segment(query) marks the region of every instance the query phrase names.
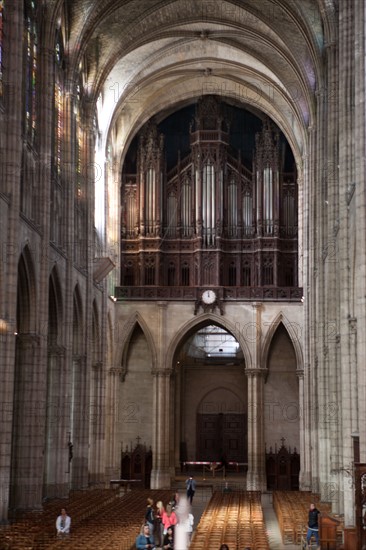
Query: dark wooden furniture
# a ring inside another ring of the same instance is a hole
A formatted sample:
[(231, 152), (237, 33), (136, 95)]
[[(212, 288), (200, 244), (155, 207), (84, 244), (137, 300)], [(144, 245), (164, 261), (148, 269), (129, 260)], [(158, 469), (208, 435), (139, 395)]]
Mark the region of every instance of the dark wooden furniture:
[(269, 490), (291, 490), (295, 491), (299, 490), (300, 455), (297, 453), (296, 448), (291, 453), (291, 449), (284, 446), (284, 438), (282, 438), (282, 445), (278, 451), (276, 445), (274, 452), (271, 446), (269, 452), (266, 451), (266, 466), (267, 488)]
[(138, 442), (138, 443), (134, 449), (126, 447), (121, 453), (121, 480), (140, 481), (146, 489), (150, 487), (150, 480), (152, 465), (152, 453), (151, 448), (147, 450), (146, 446)]
[[(366, 549), (366, 463), (355, 463), (355, 492), (356, 514), (356, 540), (357, 548), (364, 550)], [(352, 538), (353, 536), (350, 532), (348, 537)]]
[(321, 546), (322, 550), (336, 550), (337, 546), (337, 527), (341, 524), (338, 520), (328, 515), (329, 514), (321, 513), (319, 520), (319, 531)]

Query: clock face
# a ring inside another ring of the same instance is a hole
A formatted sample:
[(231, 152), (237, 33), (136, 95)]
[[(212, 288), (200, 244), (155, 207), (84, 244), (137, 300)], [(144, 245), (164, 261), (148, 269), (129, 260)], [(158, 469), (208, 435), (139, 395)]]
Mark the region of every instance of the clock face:
[(205, 290), (202, 294), (202, 301), (206, 304), (211, 304), (215, 302), (216, 300), (216, 293), (212, 290)]

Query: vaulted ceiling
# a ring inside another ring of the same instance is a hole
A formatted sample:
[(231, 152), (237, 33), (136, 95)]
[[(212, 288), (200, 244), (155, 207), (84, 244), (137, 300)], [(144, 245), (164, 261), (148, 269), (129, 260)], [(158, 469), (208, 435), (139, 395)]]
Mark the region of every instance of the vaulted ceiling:
[[(334, 40), (336, 29), (336, 0), (68, 0), (66, 14), (66, 48), (70, 70), (77, 71), (81, 60), (87, 64), (87, 91), (91, 98), (99, 98), (99, 125), (106, 136), (112, 134), (121, 151), (145, 121), (153, 115), (169, 113), (206, 93), (218, 94), (230, 101), (270, 115), (285, 133), (297, 158), (301, 158), (308, 127), (315, 123), (316, 91), (324, 86), (324, 49)], [(54, 18), (61, 17), (62, 0), (49, 0), (47, 4)]]

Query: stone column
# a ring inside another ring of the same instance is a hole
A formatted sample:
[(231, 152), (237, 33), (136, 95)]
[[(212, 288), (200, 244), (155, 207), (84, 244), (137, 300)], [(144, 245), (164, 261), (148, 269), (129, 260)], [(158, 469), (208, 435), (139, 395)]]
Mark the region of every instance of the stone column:
[(97, 484), (103, 482), (102, 467), (104, 464), (104, 458), (103, 449), (105, 438), (105, 413), (104, 406), (105, 404), (103, 366), (101, 362), (97, 362), (92, 365), (92, 372), (90, 384), (90, 399), (91, 411), (89, 435), (89, 484)]
[(170, 371), (162, 370), (156, 370), (153, 374), (154, 403), (153, 404), (155, 421), (153, 435), (153, 466), (151, 474), (151, 489), (161, 489), (170, 487), (169, 450), (169, 435), (170, 431), (169, 426), (170, 390)]
[(17, 346), (14, 411), (12, 469), (11, 508), (24, 509), (41, 509), (42, 505), (44, 445), (46, 378), (40, 365), (40, 338), (33, 334), (20, 334), (17, 338)]
[(118, 424), (118, 393), (122, 372), (122, 368), (112, 368), (108, 369), (105, 409), (106, 426), (105, 431), (106, 436), (105, 453), (105, 473), (106, 481), (112, 479), (116, 479), (120, 477), (120, 445), (117, 441), (117, 437), (116, 428)]
[(265, 460), (264, 425), (264, 385), (263, 380), (264, 371), (259, 369), (246, 369), (246, 374), (248, 378), (248, 462), (247, 485), (247, 490), (266, 490)]
[(46, 438), (45, 453), (45, 477), (44, 496), (51, 498), (67, 497), (69, 488), (69, 449), (68, 445), (69, 437), (69, 418), (70, 398), (68, 394), (67, 381), (65, 365), (65, 348), (54, 346), (49, 349), (48, 358), (47, 391)]
[[(4, 115), (4, 135), (3, 168), (4, 166), (2, 190), (12, 198), (9, 202), (8, 233), (2, 242), (3, 252), (1, 259), (3, 266), (2, 272), (6, 278), (6, 291), (3, 295), (3, 302), (1, 306), (1, 316), (5, 321), (4, 331), (0, 334), (1, 346), (2, 366), (0, 370), (0, 430), (1, 436), (0, 459), (0, 523), (7, 522), (8, 514), (12, 453), (12, 432), (14, 397), (14, 381), (16, 313), (17, 295), (17, 277), (19, 253), (16, 245), (19, 235), (20, 182), (21, 178), (22, 154), (22, 80), (17, 70), (4, 70), (4, 95), (10, 97)], [(7, 67), (22, 67), (23, 55), (23, 2), (11, 2), (6, 5), (6, 20), (4, 34), (7, 51)]]
[(299, 398), (302, 403), (301, 413), (304, 431), (303, 436), (303, 442), (300, 449), (301, 457), (300, 486), (301, 490), (311, 490), (311, 459), (312, 433), (310, 429), (311, 423), (311, 405), (312, 401), (311, 380), (311, 374), (313, 370), (316, 351), (314, 336), (316, 332), (315, 325), (315, 312), (313, 308), (315, 297), (310, 291), (316, 276), (314, 261), (314, 244), (316, 237), (316, 217), (314, 208), (310, 209), (310, 205), (314, 204), (315, 182), (315, 162), (309, 162), (315, 158), (315, 143), (316, 145), (314, 126), (308, 128), (308, 154), (303, 156), (302, 179), (303, 184), (301, 202), (303, 209), (300, 225), (302, 229), (302, 245), (303, 255), (303, 279), (298, 282), (304, 287), (304, 318), (305, 322), (304, 331), (304, 379), (299, 385)]
[(151, 488), (155, 489), (170, 488), (170, 474), (169, 465), (170, 454), (169, 450), (170, 446), (170, 390), (171, 366), (165, 365), (166, 349), (166, 344), (167, 302), (157, 302), (158, 309), (157, 362), (153, 370), (153, 416), (154, 420), (153, 433), (153, 465), (151, 475)]
[(248, 463), (247, 486), (248, 490), (262, 490), (266, 488), (265, 462), (264, 423), (264, 387), (263, 374), (266, 372), (261, 363), (261, 339), (262, 333), (261, 316), (262, 304), (259, 302), (252, 302), (252, 330), (250, 336), (247, 330), (246, 334), (250, 337), (251, 349), (252, 365), (245, 370), (248, 380)]
[(304, 382), (304, 371), (298, 370), (296, 374), (297, 374), (299, 386), (299, 412), (300, 416), (299, 420), (300, 438), (300, 448), (298, 451), (300, 455), (301, 459), (301, 468), (299, 478), (300, 490), (311, 490), (310, 481), (310, 474), (308, 468), (307, 470), (308, 462), (304, 457), (309, 455), (306, 452), (307, 440), (306, 436), (307, 426), (307, 417), (305, 413), (305, 408), (306, 399), (305, 401)]

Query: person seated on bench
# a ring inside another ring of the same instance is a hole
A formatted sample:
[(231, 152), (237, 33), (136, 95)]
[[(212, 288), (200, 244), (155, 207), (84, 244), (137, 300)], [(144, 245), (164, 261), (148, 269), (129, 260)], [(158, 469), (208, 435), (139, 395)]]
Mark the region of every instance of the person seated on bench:
[(57, 517), (56, 524), (57, 536), (61, 537), (67, 535), (69, 535), (70, 531), (71, 523), (71, 518), (68, 516), (65, 508), (61, 508), (61, 514)]
[(137, 536), (136, 541), (136, 549), (139, 550), (154, 550), (155, 546), (153, 542), (153, 539), (150, 533), (150, 529), (148, 524), (144, 524), (141, 528), (141, 533)]

